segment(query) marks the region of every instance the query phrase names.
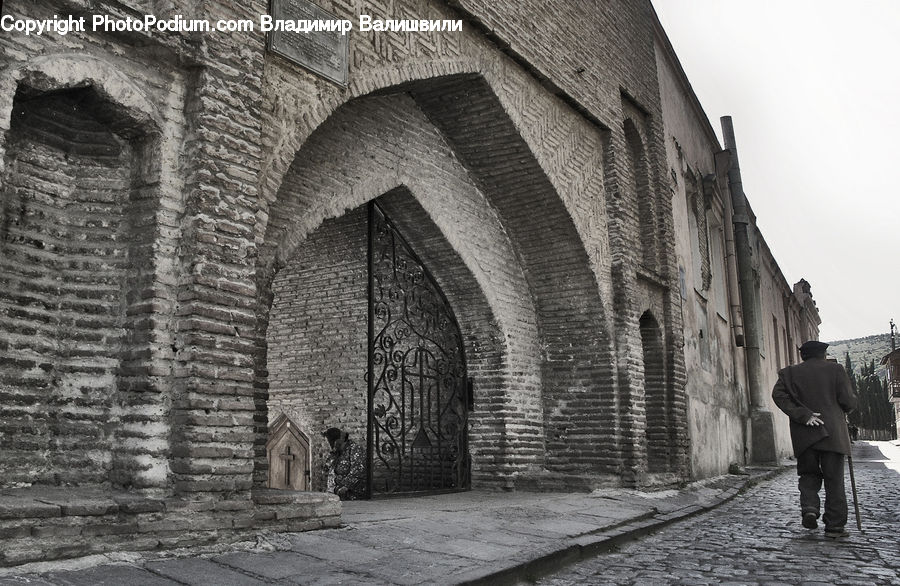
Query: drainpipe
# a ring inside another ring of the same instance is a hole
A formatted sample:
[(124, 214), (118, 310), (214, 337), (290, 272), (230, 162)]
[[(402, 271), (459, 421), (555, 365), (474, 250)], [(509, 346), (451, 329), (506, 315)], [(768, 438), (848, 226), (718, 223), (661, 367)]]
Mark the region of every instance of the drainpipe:
[[(741, 311), (735, 244), (734, 228), (731, 220), (734, 216), (731, 198), (727, 196), (722, 198), (724, 213), (723, 224), (725, 252), (726, 287), (729, 306), (729, 313), (735, 345), (740, 348), (744, 346), (743, 318)], [(730, 165), (730, 151), (724, 150), (716, 154), (715, 160), (716, 172), (715, 182), (719, 185), (724, 185), (727, 179), (725, 175)]]
[[(736, 348), (743, 348), (745, 343), (736, 257), (732, 202), (727, 182), (727, 172), (730, 165), (730, 152), (726, 149), (715, 154), (715, 181), (724, 195), (721, 199), (723, 206), (723, 227), (725, 246), (726, 290), (729, 307), (729, 314), (734, 344)], [(748, 386), (744, 391), (744, 408), (741, 413), (741, 417), (744, 422), (742, 433), (743, 458), (741, 464), (746, 465), (750, 463), (750, 439), (747, 418), (752, 409)], [(746, 362), (742, 358), (742, 354), (734, 350), (731, 355), (733, 373), (738, 373)], [(737, 374), (735, 374), (734, 389), (739, 389)]]
[(763, 388), (761, 347), (763, 340), (760, 297), (757, 272), (753, 265), (753, 254), (750, 238), (750, 221), (747, 201), (743, 189), (738, 156), (731, 117), (726, 116), (721, 118), (725, 147), (730, 153), (730, 162), (728, 170), (728, 180), (732, 203), (735, 246), (739, 287), (741, 295), (748, 388), (751, 409), (750, 418), (750, 452), (752, 461), (756, 463), (769, 463), (777, 461), (774, 437), (774, 420), (772, 412), (768, 410), (766, 398), (767, 389)]

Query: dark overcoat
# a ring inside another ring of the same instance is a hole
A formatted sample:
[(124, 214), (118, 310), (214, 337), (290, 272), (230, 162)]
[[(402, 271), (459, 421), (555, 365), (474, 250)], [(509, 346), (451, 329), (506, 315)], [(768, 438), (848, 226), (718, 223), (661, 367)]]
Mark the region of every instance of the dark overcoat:
[[(845, 417), (846, 413), (856, 408), (858, 400), (845, 369), (840, 365), (822, 358), (810, 358), (799, 364), (793, 365), (779, 371), (778, 380), (773, 389), (772, 396), (777, 406), (789, 416), (791, 437), (795, 456), (799, 455), (814, 443), (818, 449), (849, 455), (851, 445)], [(825, 425), (817, 426), (806, 426), (807, 422), (814, 412), (819, 414)]]

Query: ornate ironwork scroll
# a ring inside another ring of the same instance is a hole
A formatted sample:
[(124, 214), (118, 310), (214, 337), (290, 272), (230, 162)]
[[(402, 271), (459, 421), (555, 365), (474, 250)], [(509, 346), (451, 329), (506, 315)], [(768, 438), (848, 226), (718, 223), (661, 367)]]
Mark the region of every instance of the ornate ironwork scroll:
[(373, 494), (388, 494), (463, 490), (469, 488), (469, 461), (467, 445), (467, 415), (466, 369), (460, 330), (451, 308), (437, 284), (380, 207), (373, 202), (369, 204), (369, 349), (369, 428), (370, 488)]

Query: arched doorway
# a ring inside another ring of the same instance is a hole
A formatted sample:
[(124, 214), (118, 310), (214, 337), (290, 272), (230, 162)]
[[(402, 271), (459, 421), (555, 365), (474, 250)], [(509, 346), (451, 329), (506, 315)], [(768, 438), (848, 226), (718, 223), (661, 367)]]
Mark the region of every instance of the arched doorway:
[[(465, 490), (470, 486), (470, 460), (468, 455), (469, 393), (463, 334), (448, 296), (468, 308), (465, 317), (481, 304), (471, 297), (478, 287), (467, 280), (460, 261), (413, 197), (400, 188), (324, 222), (304, 239), (289, 263), (278, 271), (272, 283), (273, 299), (267, 335), (269, 399), (268, 410), (272, 419), (290, 418), (310, 439), (310, 480), (305, 489), (326, 491), (328, 447), (320, 433), (330, 427), (338, 427), (365, 450), (368, 495)], [(270, 452), (267, 486), (273, 487), (286, 470), (273, 464)], [(442, 277), (437, 279), (428, 266), (435, 266)]]
[(647, 311), (641, 317), (639, 321), (644, 369), (644, 385), (646, 417), (647, 469), (649, 473), (669, 472), (671, 463), (673, 447), (671, 440), (670, 403), (667, 392), (665, 354), (661, 328), (651, 312)]
[[(414, 219), (402, 218), (409, 206), (397, 213), (393, 202), (386, 210), (437, 278), (459, 319), (475, 399), (468, 417), (472, 485), (508, 488), (553, 483), (563, 486), (570, 477), (589, 487), (614, 474), (619, 461), (614, 363), (600, 290), (573, 217), (485, 79), (474, 74), (424, 80), (351, 100), (333, 112), (301, 145), (273, 201), (258, 262), (259, 318), (260, 328), (278, 329), (279, 289), (284, 273), (324, 227), (356, 212), (372, 199), (394, 198), (399, 191), (416, 204)], [(263, 331), (257, 385), (272, 397), (281, 393), (275, 343)], [(355, 426), (355, 439), (363, 438), (367, 426), (356, 418), (367, 406), (341, 400), (341, 422)], [(320, 413), (337, 399), (323, 391), (305, 401), (306, 409)], [(279, 407), (270, 400), (265, 404), (267, 421), (278, 415)], [(319, 453), (325, 451), (316, 428), (310, 434)], [(345, 362), (349, 346), (339, 348)], [(345, 319), (359, 320), (356, 310)], [(432, 249), (422, 255), (422, 242)]]

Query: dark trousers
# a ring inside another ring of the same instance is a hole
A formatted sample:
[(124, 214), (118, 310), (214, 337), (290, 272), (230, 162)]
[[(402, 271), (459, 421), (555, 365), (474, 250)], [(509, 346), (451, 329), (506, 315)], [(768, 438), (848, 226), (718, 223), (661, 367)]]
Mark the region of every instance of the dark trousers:
[(820, 508), (819, 492), (824, 481), (825, 491), (825, 505), (822, 519), (826, 528), (843, 528), (847, 522), (848, 512), (844, 481), (844, 455), (839, 453), (808, 448), (797, 459), (797, 467), (799, 482), (801, 513), (813, 512), (818, 516)]

